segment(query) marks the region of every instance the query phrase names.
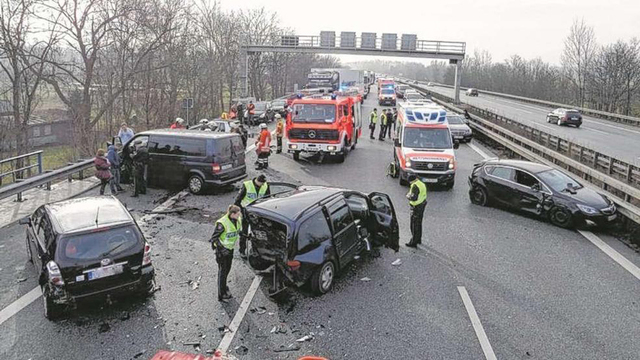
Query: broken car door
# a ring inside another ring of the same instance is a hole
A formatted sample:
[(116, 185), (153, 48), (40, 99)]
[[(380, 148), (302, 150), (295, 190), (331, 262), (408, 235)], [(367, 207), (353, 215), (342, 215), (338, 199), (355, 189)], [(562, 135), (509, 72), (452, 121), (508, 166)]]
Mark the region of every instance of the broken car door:
[(383, 193), (373, 192), (368, 195), (370, 202), (370, 207), (373, 219), (375, 229), (374, 232), (374, 243), (378, 245), (385, 245), (394, 250), (399, 251), (399, 228), (394, 208), (389, 196)]

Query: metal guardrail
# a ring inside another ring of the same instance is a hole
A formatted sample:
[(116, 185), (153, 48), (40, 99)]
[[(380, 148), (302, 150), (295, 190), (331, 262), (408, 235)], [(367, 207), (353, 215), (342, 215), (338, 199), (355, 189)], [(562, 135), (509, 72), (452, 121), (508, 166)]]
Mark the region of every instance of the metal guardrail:
[[(0, 172), (0, 186), (2, 185), (4, 177), (11, 176), (13, 177), (12, 181), (15, 182), (20, 179), (24, 178), (24, 172), (27, 171), (29, 177), (31, 174), (31, 169), (36, 168), (38, 169), (38, 174), (42, 174), (42, 156), (43, 150), (37, 151), (9, 158), (0, 160), (0, 171), (2, 171), (3, 166), (8, 163), (15, 162), (19, 162), (19, 160), (26, 160), (28, 165), (21, 165), (22, 167), (18, 168), (5, 172)], [(29, 160), (32, 156), (36, 156), (37, 160), (36, 164), (30, 164)]]
[[(561, 108), (574, 109), (578, 110), (583, 114), (594, 116), (602, 119), (640, 127), (640, 118), (624, 115), (606, 112), (592, 109), (565, 104), (552, 102), (548, 101), (507, 94), (483, 90), (477, 90), (482, 94), (486, 94), (516, 100), (533, 104), (547, 106), (551, 108)], [(449, 88), (455, 88), (451, 85), (432, 83), (437, 86)], [(461, 87), (462, 90), (469, 89), (465, 87)]]
[(71, 163), (67, 166), (59, 169), (47, 172), (41, 174), (6, 186), (0, 187), (0, 199), (16, 195), (18, 203), (22, 201), (22, 192), (23, 192), (32, 188), (45, 185), (47, 190), (51, 190), (51, 185), (54, 180), (67, 177), (68, 181), (72, 181), (73, 174), (78, 173), (80, 179), (84, 179), (84, 170), (93, 166), (94, 159), (89, 159), (85, 160), (82, 160), (76, 163)]

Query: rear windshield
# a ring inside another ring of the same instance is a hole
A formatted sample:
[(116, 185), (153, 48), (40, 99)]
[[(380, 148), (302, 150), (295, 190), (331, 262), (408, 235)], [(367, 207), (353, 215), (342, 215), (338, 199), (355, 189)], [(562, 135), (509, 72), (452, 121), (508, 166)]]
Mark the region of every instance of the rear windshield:
[(214, 156), (227, 157), (231, 156), (233, 154), (237, 155), (244, 154), (244, 147), (241, 140), (240, 136), (233, 136), (231, 137), (223, 138), (212, 141), (214, 150), (213, 152)]
[(81, 234), (63, 238), (58, 247), (58, 254), (62, 255), (65, 259), (74, 260), (93, 260), (102, 259), (106, 257), (116, 257), (117, 255), (130, 249), (141, 243), (142, 237), (137, 228), (131, 225), (89, 233)]
[(255, 103), (255, 109), (258, 110), (265, 110), (267, 107), (267, 103)]
[(576, 111), (567, 111), (566, 114), (567, 116), (571, 116), (578, 117), (580, 116), (580, 113)]

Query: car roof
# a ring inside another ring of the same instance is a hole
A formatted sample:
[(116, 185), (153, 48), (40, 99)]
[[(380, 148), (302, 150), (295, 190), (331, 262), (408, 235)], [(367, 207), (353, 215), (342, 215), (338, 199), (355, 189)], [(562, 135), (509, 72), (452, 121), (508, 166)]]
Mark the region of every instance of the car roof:
[(141, 132), (137, 135), (160, 135), (164, 136), (187, 137), (193, 137), (213, 139), (224, 138), (226, 137), (237, 136), (237, 134), (231, 134), (211, 132), (203, 131), (199, 130), (177, 129), (155, 129), (157, 130), (152, 130)]
[(336, 195), (345, 191), (344, 189), (319, 186), (302, 186), (297, 189), (279, 196), (263, 198), (256, 201), (248, 207), (252, 209), (257, 209), (261, 214), (265, 212), (275, 214), (290, 221), (294, 221), (308, 209)]
[(553, 169), (546, 165), (538, 163), (522, 160), (497, 159), (493, 160), (489, 160), (485, 162), (485, 165), (500, 165), (509, 166), (520, 169), (525, 170), (532, 173), (539, 173), (545, 171)]
[(73, 233), (90, 229), (127, 223), (134, 223), (133, 218), (124, 206), (117, 198), (110, 196), (93, 196), (73, 199), (57, 202), (45, 205), (45, 209), (50, 215), (53, 225), (58, 233), (64, 234)]

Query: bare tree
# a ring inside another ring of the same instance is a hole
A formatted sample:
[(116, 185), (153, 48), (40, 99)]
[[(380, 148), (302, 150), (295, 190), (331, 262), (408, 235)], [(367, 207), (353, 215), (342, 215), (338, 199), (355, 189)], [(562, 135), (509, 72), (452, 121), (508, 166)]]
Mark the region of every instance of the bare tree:
[(565, 47), (561, 58), (562, 66), (576, 91), (576, 101), (579, 106), (584, 106), (586, 91), (586, 85), (588, 81), (589, 71), (592, 66), (596, 54), (597, 46), (593, 28), (585, 24), (584, 20), (575, 20), (570, 29), (570, 33), (565, 40)]

